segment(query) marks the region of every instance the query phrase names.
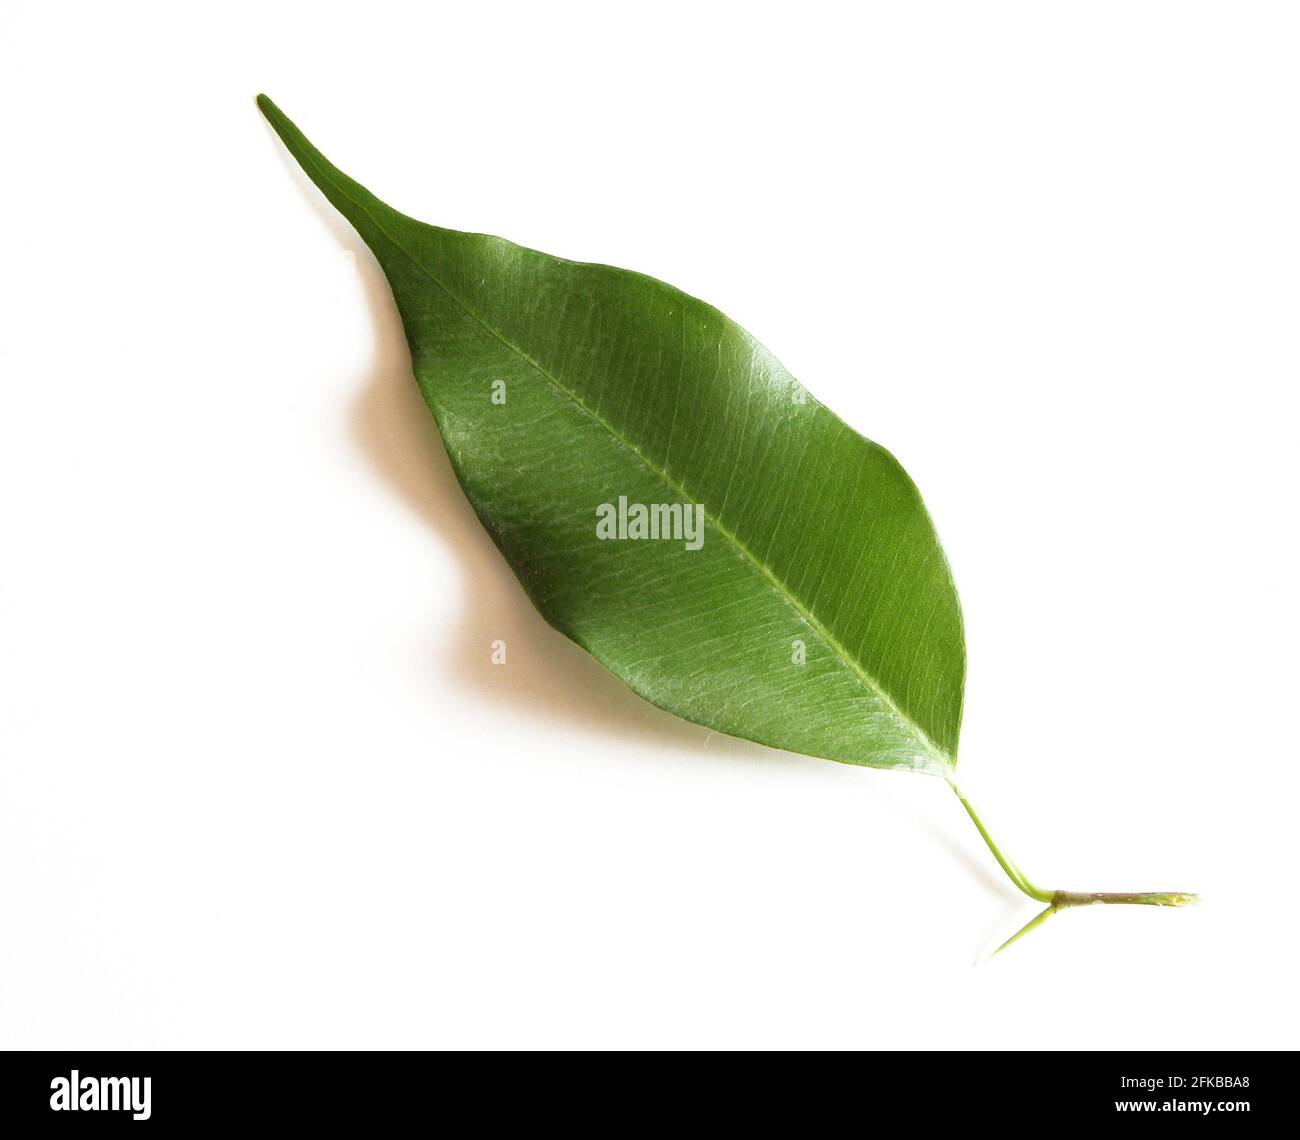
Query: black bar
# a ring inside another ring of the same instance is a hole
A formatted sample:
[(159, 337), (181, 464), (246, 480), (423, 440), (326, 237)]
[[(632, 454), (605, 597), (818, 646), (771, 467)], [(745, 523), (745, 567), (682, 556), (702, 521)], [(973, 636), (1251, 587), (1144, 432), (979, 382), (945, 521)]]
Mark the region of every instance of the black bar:
[[(509, 1054), (233, 1052), (61, 1052), (5, 1054), (0, 1063), (0, 1125), (13, 1137), (50, 1129), (246, 1127), (282, 1123), (361, 1132), (415, 1122), (450, 1124), (464, 1115), (484, 1126), (512, 1120), (546, 1126), (586, 1123), (611, 1130), (656, 1123), (675, 1128), (725, 1121), (730, 1130), (748, 1120), (807, 1131), (831, 1112), (848, 1114), (860, 1129), (913, 1124), (954, 1124), (984, 1128), (1107, 1124), (1134, 1119), (1143, 1130), (1174, 1120), (1237, 1133), (1265, 1124), (1295, 1127), (1293, 1054), (1240, 1052), (1106, 1053), (869, 1053), (859, 1054), (639, 1056), (634, 1060), (585, 1054), (517, 1058)], [(75, 1070), (79, 1107), (69, 1106)]]

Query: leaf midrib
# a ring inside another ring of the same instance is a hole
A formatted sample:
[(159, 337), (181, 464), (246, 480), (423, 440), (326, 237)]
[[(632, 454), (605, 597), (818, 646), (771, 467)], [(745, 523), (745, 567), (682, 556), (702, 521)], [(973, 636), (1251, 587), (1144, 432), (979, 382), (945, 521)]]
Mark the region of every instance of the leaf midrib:
[[(685, 501), (699, 502), (694, 494), (643, 453), (640, 448), (525, 351), (508, 339), (476, 310), (454, 292), (381, 223), (371, 210), (330, 176), (311, 155), (303, 151), (302, 155), (316, 170), (319, 176), (368, 218), (376, 228), (422, 273), (505, 347), (529, 365), (558, 392), (565, 396), (633, 454), (651, 474), (657, 477)], [(934, 743), (923, 729), (900, 708), (888, 692), (761, 559), (703, 505), (706, 519), (762, 576), (777, 594), (828, 646), (909, 732), (918, 737), (924, 748), (947, 769), (952, 767), (951, 757)]]

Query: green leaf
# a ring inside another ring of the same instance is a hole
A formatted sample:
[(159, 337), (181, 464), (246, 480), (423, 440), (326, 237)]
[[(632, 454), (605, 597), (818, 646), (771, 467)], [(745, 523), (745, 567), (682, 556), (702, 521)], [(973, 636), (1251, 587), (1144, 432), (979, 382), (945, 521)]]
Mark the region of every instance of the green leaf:
[[(1040, 889), (1002, 851), (954, 778), (965, 669), (962, 620), (949, 568), (916, 488), (896, 460), (818, 403), (753, 337), (710, 306), (644, 274), (550, 257), (497, 238), (427, 226), (393, 210), (330, 164), (268, 98), (258, 96), (259, 107), (310, 178), (362, 235), (388, 276), (410, 343), (414, 372), (468, 499), (543, 616), (649, 701), (690, 721), (771, 746), (850, 763), (944, 776), (1012, 884), (1046, 906), (1004, 948), (1061, 910), (1100, 903), (1182, 907), (1198, 901), (1190, 892), (1083, 892)], [(636, 535), (636, 509), (679, 510), (672, 537)], [(617, 535), (609, 533), (610, 511), (619, 515)]]
[[(390, 208), (327, 161), (269, 99), (258, 105), (305, 172), (369, 245), (388, 277), (409, 340), (416, 379), (439, 427), (458, 478), (481, 520), (545, 619), (655, 705), (693, 722), (782, 749), (849, 763), (950, 774), (956, 758), (965, 666), (962, 620), (950, 571), (919, 493), (898, 462), (819, 403), (752, 336), (711, 306), (640, 273), (555, 258), (494, 237), (422, 224)], [(621, 496), (629, 506), (685, 504), (684, 524), (703, 508), (703, 542), (694, 550), (684, 527), (675, 539), (598, 538), (598, 507), (617, 508)]]

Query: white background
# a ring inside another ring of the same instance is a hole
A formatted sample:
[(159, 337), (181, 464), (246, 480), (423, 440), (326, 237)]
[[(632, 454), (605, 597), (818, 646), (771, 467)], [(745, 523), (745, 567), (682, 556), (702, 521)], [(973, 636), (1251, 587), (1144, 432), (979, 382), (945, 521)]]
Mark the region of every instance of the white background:
[[(1293, 1047), (1297, 1046), (1296, 453), (1300, 280), (1300, 22), (1292, 4), (685, 4), (5, 5), (0, 30), (4, 254), (0, 301), (0, 1045), (7, 1047)], [(951, 558), (966, 612), (970, 660), (961, 778), (1001, 839), (1032, 877), (1052, 888), (1201, 890), (1200, 911), (1112, 908), (1067, 912), (992, 962), (976, 963), (1037, 909), (1005, 881), (944, 784), (926, 777), (842, 767), (713, 736), (647, 706), (538, 618), (464, 502), (416, 389), (388, 290), (364, 246), (299, 174), (253, 105), (265, 89), (332, 159), (400, 209), (448, 227), (495, 232), (548, 252), (642, 269), (716, 303), (762, 338), (821, 399), (900, 457), (924, 492)], [(508, 666), (489, 665), (493, 638), (508, 641)]]

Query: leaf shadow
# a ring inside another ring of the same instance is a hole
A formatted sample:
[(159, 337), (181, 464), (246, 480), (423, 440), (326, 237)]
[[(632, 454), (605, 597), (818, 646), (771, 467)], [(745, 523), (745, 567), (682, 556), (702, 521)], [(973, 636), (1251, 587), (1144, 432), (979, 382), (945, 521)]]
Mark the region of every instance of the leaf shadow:
[[(763, 758), (797, 765), (804, 759), (693, 725), (653, 706), (542, 619), (490, 539), (459, 486), (437, 429), (414, 380), (408, 345), (386, 277), (367, 246), (315, 188), (266, 127), (281, 164), (355, 266), (374, 330), (373, 357), (366, 379), (350, 410), (349, 425), (355, 445), (374, 471), (439, 539), (457, 552), (462, 572), (462, 607), (459, 625), (448, 638), (444, 631), (431, 631), (430, 659), (440, 681), (544, 720), (584, 725), (610, 735), (643, 739), (697, 756), (706, 751), (713, 758)], [(490, 659), (493, 641), (506, 642), (506, 665), (494, 665)]]

